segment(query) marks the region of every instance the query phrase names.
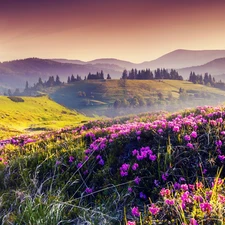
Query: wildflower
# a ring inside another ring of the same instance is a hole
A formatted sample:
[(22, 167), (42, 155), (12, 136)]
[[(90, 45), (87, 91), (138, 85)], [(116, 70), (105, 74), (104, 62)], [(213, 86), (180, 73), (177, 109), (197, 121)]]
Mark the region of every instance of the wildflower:
[(83, 164), (81, 163), (82, 162), (78, 163), (77, 167), (78, 169), (82, 167)]
[(73, 156), (69, 156), (69, 162), (72, 163), (73, 162), (75, 158)]
[(205, 186), (201, 183), (203, 182), (196, 182), (196, 187), (197, 189), (201, 189)]
[(157, 180), (154, 180), (154, 184), (157, 188), (160, 184), (161, 183)]
[(189, 135), (193, 138), (197, 138), (197, 133), (198, 132), (194, 131)]
[(132, 193), (133, 191), (134, 190), (130, 187), (128, 187), (128, 192)]
[(201, 203), (199, 202), (203, 202), (203, 198), (201, 196), (195, 195), (194, 194), (193, 198), (195, 201)]
[(222, 163), (225, 159), (225, 156), (223, 155), (218, 155), (218, 157)]
[(134, 171), (138, 169), (137, 168), (140, 166), (136, 163), (134, 163), (132, 167), (132, 171), (133, 169)]
[(157, 156), (155, 155), (150, 155), (149, 158), (151, 161), (155, 161), (157, 158)]
[(218, 196), (218, 200), (221, 204), (225, 204), (225, 196), (219, 194)]
[(191, 139), (192, 138), (188, 135), (185, 135), (184, 137), (185, 141), (190, 141)]
[(141, 199), (146, 199), (147, 198), (145, 194), (142, 192), (141, 191), (139, 195)]
[(188, 186), (190, 190), (194, 191), (195, 187), (195, 185), (189, 184)]
[(188, 191), (188, 185), (186, 184), (182, 184), (181, 187), (182, 190), (187, 191)]
[(103, 166), (105, 163), (103, 159), (100, 159), (99, 163), (98, 164)]
[(212, 181), (212, 187), (214, 187), (214, 185), (219, 186), (221, 186), (224, 182), (225, 181), (220, 178), (216, 178), (215, 178), (213, 183)]
[(188, 225), (198, 225), (197, 220), (196, 220), (193, 218), (190, 219), (190, 224)]
[(159, 129), (158, 132), (160, 135), (164, 132), (163, 131), (162, 129)]
[(180, 127), (178, 126), (174, 126), (173, 129), (173, 131), (178, 133), (180, 131)]
[(151, 204), (151, 206), (149, 208), (149, 212), (153, 215), (155, 215), (159, 213), (160, 210), (161, 209), (153, 204)]
[(127, 221), (127, 225), (136, 225), (136, 222), (134, 221)]
[(216, 143), (217, 147), (221, 147), (222, 145), (222, 141), (221, 140), (217, 140)]
[(210, 213), (212, 210), (212, 205), (210, 203), (206, 202), (205, 203), (201, 203), (200, 206), (201, 210), (204, 212)]
[(138, 186), (141, 180), (139, 177), (136, 177), (134, 180), (134, 181)]
[(165, 196), (169, 196), (171, 193), (172, 192), (168, 189), (162, 188), (160, 192), (160, 194), (163, 198)]
[(162, 174), (162, 178), (165, 182), (167, 180), (168, 174), (169, 173), (164, 173)]
[(181, 185), (179, 183), (175, 182), (174, 185), (173, 185), (175, 190), (176, 190), (180, 189)]
[(187, 147), (188, 147), (192, 149), (194, 149), (194, 148), (193, 144), (189, 143), (188, 142)]
[(87, 187), (85, 190), (86, 193), (89, 194), (93, 192), (93, 190), (92, 189)]
[(132, 210), (132, 215), (138, 217), (140, 216), (140, 213), (138, 207), (133, 207)]
[(170, 200), (171, 199), (166, 199), (165, 202), (165, 204), (170, 205), (174, 205), (175, 204), (175, 200), (174, 199)]

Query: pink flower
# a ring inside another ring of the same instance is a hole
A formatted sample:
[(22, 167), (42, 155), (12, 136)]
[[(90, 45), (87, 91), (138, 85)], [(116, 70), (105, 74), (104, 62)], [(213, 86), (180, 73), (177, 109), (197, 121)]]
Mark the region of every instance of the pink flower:
[(166, 199), (165, 202), (165, 204), (170, 205), (174, 205), (175, 204), (175, 200), (174, 199), (170, 200), (171, 199)]
[(201, 183), (203, 182), (196, 182), (196, 187), (197, 189), (201, 189), (205, 186)]
[(172, 192), (168, 189), (162, 188), (160, 192), (160, 194), (163, 198), (165, 196), (169, 196), (171, 193)]
[(182, 184), (181, 187), (182, 190), (187, 191), (188, 191), (188, 185), (186, 184)]
[(190, 224), (188, 225), (198, 225), (197, 220), (196, 220), (193, 218), (190, 219)]
[(189, 143), (188, 142), (187, 147), (188, 147), (192, 149), (194, 149), (194, 148), (193, 144)]
[(192, 138), (188, 135), (185, 135), (184, 138), (186, 141), (190, 141), (191, 139)]
[(138, 207), (133, 207), (132, 210), (132, 215), (138, 217), (140, 216), (140, 213)]
[(210, 213), (212, 210), (212, 205), (210, 203), (206, 202), (205, 203), (201, 203), (200, 206), (201, 210), (204, 212)]
[(180, 131), (180, 127), (178, 126), (174, 126), (173, 129), (173, 131), (178, 133)]
[(159, 213), (160, 209), (161, 208), (159, 208), (153, 204), (151, 204), (151, 206), (149, 208), (149, 212), (153, 215), (155, 215)]
[(136, 225), (136, 222), (134, 221), (127, 221), (127, 225)]
[(225, 204), (225, 196), (219, 194), (218, 196), (218, 200), (221, 204)]
[(214, 187), (214, 185), (219, 186), (221, 186), (224, 182), (225, 181), (220, 178), (215, 178), (213, 184), (212, 182), (212, 187)]
[(197, 133), (198, 132), (194, 131), (189, 135), (193, 138), (197, 138)]

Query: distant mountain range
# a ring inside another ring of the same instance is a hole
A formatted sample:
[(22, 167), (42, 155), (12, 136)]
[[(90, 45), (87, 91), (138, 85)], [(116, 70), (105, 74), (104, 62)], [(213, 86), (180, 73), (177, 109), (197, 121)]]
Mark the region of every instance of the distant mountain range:
[(40, 77), (45, 80), (50, 76), (60, 75), (62, 81), (66, 81), (68, 76), (72, 74), (76, 75), (79, 74), (84, 78), (89, 72), (94, 73), (103, 70), (106, 76), (109, 73), (114, 80), (120, 78), (124, 69), (130, 70), (131, 68), (144, 69), (149, 68), (153, 70), (157, 68), (177, 69), (182, 76), (187, 79), (191, 71), (202, 74), (206, 72), (210, 73), (215, 77), (219, 75), (217, 80), (221, 79), (225, 81), (225, 50), (185, 50), (179, 49), (164, 55), (154, 60), (141, 63), (134, 63), (122, 60), (110, 58), (97, 59), (86, 62), (80, 60), (58, 59), (48, 59), (30, 58), (0, 63), (0, 87), (16, 87), (23, 88), (25, 84), (26, 80), (32, 85)]
[(225, 79), (225, 75), (224, 77), (225, 71), (225, 57), (223, 58), (216, 59), (205, 64), (200, 66), (186, 67), (188, 68), (179, 69), (178, 71), (184, 78), (188, 78), (190, 74), (191, 71), (195, 72), (197, 74), (205, 74), (206, 72), (215, 76), (216, 80), (219, 81), (220, 79), (223, 80)]

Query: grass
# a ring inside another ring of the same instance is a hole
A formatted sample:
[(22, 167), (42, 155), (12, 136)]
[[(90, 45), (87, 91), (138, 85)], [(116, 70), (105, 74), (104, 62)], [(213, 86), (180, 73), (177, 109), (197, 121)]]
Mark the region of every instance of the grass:
[(57, 129), (72, 125), (75, 126), (79, 124), (83, 121), (87, 121), (90, 119), (85, 116), (73, 110), (70, 110), (56, 103), (45, 96), (43, 97), (21, 97), (25, 102), (14, 102), (8, 98), (4, 96), (0, 96), (0, 124), (1, 128), (0, 133), (0, 139), (4, 138), (21, 133)]
[[(205, 106), (172, 114), (163, 112), (144, 114), (136, 116), (97, 121), (93, 121), (78, 127), (34, 136), (32, 142), (26, 142), (27, 136), (20, 137), (18, 145), (14, 137), (12, 144), (8, 144), (0, 149), (0, 223), (5, 224), (123, 224), (141, 224), (145, 225), (162, 224), (187, 224), (220, 225), (224, 224), (225, 206), (224, 178), (225, 174), (224, 166), (225, 158), (225, 106), (211, 107)], [(205, 211), (204, 206), (210, 207)], [(195, 219), (199, 223), (192, 223)]]
[[(196, 103), (195, 105), (208, 104), (213, 104), (213, 102), (219, 103), (225, 101), (225, 92), (215, 88), (193, 83), (187, 81), (169, 80), (160, 80), (162, 81), (154, 80), (90, 80), (86, 81), (82, 81), (71, 84), (66, 84), (61, 87), (56, 87), (45, 90), (55, 101), (68, 107), (74, 109), (76, 109), (89, 115), (95, 114), (102, 115), (106, 115), (105, 113), (113, 104), (116, 99), (127, 99), (133, 96), (142, 96), (145, 100), (152, 99), (157, 101), (159, 92), (163, 94), (164, 103), (171, 106), (178, 101), (179, 108), (175, 108), (174, 110), (181, 109), (181, 104), (185, 104), (182, 107), (186, 109), (187, 105), (186, 102), (192, 102), (192, 106)], [(188, 94), (189, 98), (188, 100), (179, 102), (180, 95), (179, 90), (181, 88)], [(78, 97), (78, 91), (87, 93), (85, 97)], [(173, 99), (169, 100), (167, 99), (169, 94), (172, 94)], [(151, 108), (143, 109), (143, 112), (151, 110)], [(198, 97), (194, 96), (195, 94), (199, 95)], [(162, 108), (168, 110), (168, 108)]]

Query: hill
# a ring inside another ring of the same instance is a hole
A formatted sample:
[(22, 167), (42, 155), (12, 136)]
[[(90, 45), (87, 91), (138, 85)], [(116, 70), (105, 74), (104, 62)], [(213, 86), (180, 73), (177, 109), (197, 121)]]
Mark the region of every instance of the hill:
[(99, 66), (90, 64), (84, 65), (68, 63), (62, 63), (50, 60), (45, 59), (31, 58), (27, 58), (29, 59), (18, 60), (0, 63), (0, 84), (7, 84), (7, 86), (15, 87), (20, 88), (24, 88), (26, 80), (31, 84), (37, 81), (39, 77), (46, 80), (50, 76), (54, 76), (59, 75), (63, 81), (66, 81), (68, 76), (72, 74), (78, 74), (84, 77), (84, 76), (88, 75), (89, 72), (94, 73), (103, 70), (105, 74), (109, 73), (113, 77), (120, 77), (122, 69), (117, 66), (110, 66), (112, 67), (101, 65)]
[(219, 76), (218, 79), (216, 75), (221, 75), (225, 73), (225, 57), (223, 58), (219, 58), (207, 63), (203, 65), (191, 67), (185, 68), (178, 70), (179, 74), (183, 76), (184, 78), (188, 78), (190, 74), (191, 71), (195, 72), (197, 74), (205, 74), (206, 72), (214, 76), (218, 82), (220, 79), (224, 81), (225, 81), (223, 76)]
[(135, 113), (162, 109), (171, 111), (195, 105), (210, 104), (216, 104), (225, 100), (225, 92), (221, 90), (214, 88), (192, 83), (187, 81), (169, 80), (91, 80), (72, 83), (74, 84), (66, 84), (60, 87), (51, 88), (43, 90), (50, 95), (53, 100), (70, 108), (79, 110), (90, 116), (97, 114), (98, 115), (104, 115), (111, 116)]
[(93, 121), (73, 129), (66, 129), (48, 134), (35, 135), (29, 138), (22, 136), (11, 139), (7, 143), (0, 141), (1, 147), (0, 170), (0, 195), (1, 199), (0, 224), (96, 224), (100, 225), (111, 224), (122, 224), (126, 225), (141, 224), (145, 225), (156, 224), (185, 224), (222, 225), (224, 220), (225, 206), (225, 186), (224, 182), (225, 174), (224, 164), (225, 160), (225, 110), (224, 106), (211, 107), (205, 106), (177, 112), (172, 114), (163, 112), (145, 114), (108, 120)]
[(19, 103), (17, 97), (12, 98), (12, 100), (4, 96), (0, 96), (0, 106), (1, 104), (0, 113), (0, 127), (1, 125), (0, 134), (0, 138), (15, 135), (26, 132), (27, 133), (34, 131), (42, 131), (46, 130), (59, 129), (70, 125), (74, 126), (81, 123), (81, 121), (86, 121), (89, 119), (83, 115), (78, 113), (74, 110), (72, 111), (58, 104), (51, 100), (47, 97), (25, 97), (19, 98), (19, 102), (21, 100), (23, 101)]

